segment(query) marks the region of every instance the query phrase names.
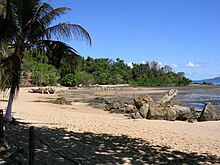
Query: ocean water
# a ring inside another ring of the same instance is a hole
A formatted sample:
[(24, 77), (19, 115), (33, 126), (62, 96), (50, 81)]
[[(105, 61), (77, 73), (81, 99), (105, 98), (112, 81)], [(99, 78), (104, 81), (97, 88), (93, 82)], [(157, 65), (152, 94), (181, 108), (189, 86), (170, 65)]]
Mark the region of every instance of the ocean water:
[(216, 85), (220, 85), (220, 80), (193, 80), (194, 83), (198, 83), (202, 84), (204, 81), (209, 82)]
[(188, 90), (182, 91), (184, 92), (179, 92), (179, 93), (176, 98), (176, 100), (182, 103), (183, 103), (188, 106), (192, 106), (199, 110), (202, 110), (204, 106), (207, 102), (209, 102), (213, 105), (219, 107), (220, 107), (220, 85), (211, 85), (209, 86), (203, 86), (192, 88)]

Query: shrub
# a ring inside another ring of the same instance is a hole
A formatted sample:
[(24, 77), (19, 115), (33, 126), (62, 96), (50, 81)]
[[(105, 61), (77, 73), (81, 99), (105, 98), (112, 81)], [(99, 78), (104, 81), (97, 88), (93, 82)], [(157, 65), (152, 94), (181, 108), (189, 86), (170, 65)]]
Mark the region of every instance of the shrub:
[(75, 76), (73, 73), (68, 73), (70, 74), (66, 74), (60, 81), (60, 84), (66, 86), (75, 86), (76, 85), (76, 81)]

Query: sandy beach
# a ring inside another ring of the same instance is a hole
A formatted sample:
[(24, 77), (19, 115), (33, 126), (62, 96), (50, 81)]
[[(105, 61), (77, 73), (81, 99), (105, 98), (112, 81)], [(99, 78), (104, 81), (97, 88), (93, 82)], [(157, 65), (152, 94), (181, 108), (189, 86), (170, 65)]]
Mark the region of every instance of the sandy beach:
[[(27, 141), (25, 141), (27, 132), (26, 126), (36, 126), (37, 144), (36, 158), (37, 164), (46, 164), (49, 162), (56, 162), (51, 164), (108, 164), (202, 164), (220, 164), (220, 121), (190, 123), (179, 121), (169, 122), (171, 121), (163, 121), (139, 119), (131, 119), (121, 114), (111, 114), (105, 111), (88, 106), (86, 103), (74, 102), (73, 105), (59, 105), (46, 102), (39, 102), (39, 100), (43, 101), (54, 100), (69, 89), (64, 87), (55, 88), (57, 93), (49, 95), (47, 94), (29, 93), (30, 88), (21, 88), (18, 96), (15, 100), (13, 107), (13, 116), (16, 120), (24, 125), (23, 130), (15, 132), (12, 138), (10, 133), (6, 134), (10, 145), (17, 140), (17, 145), (27, 149)], [(154, 88), (145, 89), (147, 93), (163, 92), (167, 90), (161, 89), (155, 90)], [(115, 91), (98, 91), (104, 95), (109, 92), (116, 93)], [(2, 102), (0, 106), (4, 110), (7, 102)], [(2, 96), (4, 101), (7, 98)], [(80, 89), (78, 94), (80, 95)]]

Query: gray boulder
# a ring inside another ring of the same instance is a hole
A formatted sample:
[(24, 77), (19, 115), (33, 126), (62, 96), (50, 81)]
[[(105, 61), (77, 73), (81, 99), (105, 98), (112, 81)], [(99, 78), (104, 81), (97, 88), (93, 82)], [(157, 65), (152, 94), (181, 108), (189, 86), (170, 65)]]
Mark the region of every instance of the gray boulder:
[(153, 108), (150, 108), (148, 114), (147, 119), (165, 120), (174, 121), (176, 118), (176, 112), (171, 108), (168, 106), (157, 106)]
[(149, 107), (150, 109), (149, 104), (144, 104), (139, 110), (139, 112), (142, 118), (147, 119), (148, 117)]
[(199, 115), (198, 121), (213, 121), (220, 120), (220, 108), (214, 106), (209, 102), (207, 103), (206, 103), (202, 111), (200, 117)]
[(147, 119), (148, 117), (148, 115), (150, 108), (153, 109), (154, 109), (155, 105), (156, 105), (152, 98), (148, 95), (147, 94), (142, 96), (141, 96), (137, 98), (134, 98), (134, 104), (140, 114), (141, 117)]
[(191, 112), (189, 107), (182, 106), (178, 105), (174, 105), (171, 107), (176, 113), (176, 120), (180, 120), (184, 121), (188, 119), (189, 114), (190, 116), (190, 112)]
[[(154, 101), (149, 95), (145, 95), (134, 99), (134, 104), (138, 110), (138, 113), (139, 111), (141, 117), (147, 119), (166, 120), (174, 121), (176, 117), (176, 113), (167, 103), (172, 99), (175, 97), (177, 91), (173, 90), (171, 91), (169, 91), (169, 93), (161, 98), (159, 101), (155, 102)], [(172, 98), (171, 96), (172, 94)]]
[(195, 107), (190, 107), (190, 113), (187, 118), (187, 121), (191, 123), (193, 123), (197, 121), (197, 116), (196, 112), (197, 114)]
[(194, 122), (197, 121), (196, 110), (194, 107), (187, 107), (178, 105), (174, 105), (170, 108), (172, 108), (172, 110), (176, 112), (176, 120), (186, 121), (190, 122)]

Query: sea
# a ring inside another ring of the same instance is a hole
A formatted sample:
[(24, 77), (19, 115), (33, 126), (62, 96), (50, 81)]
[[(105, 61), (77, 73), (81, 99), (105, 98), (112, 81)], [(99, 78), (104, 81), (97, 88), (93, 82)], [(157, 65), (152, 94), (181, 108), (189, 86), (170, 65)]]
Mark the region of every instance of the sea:
[(203, 82), (207, 82), (211, 83), (215, 85), (220, 85), (220, 80), (193, 80), (194, 83), (202, 84)]
[(219, 107), (220, 107), (220, 80), (201, 80), (199, 81), (192, 81), (195, 83), (202, 84), (204, 81), (212, 83), (214, 85), (207, 85), (195, 87), (188, 90), (182, 94), (178, 95), (177, 98), (179, 101), (183, 102), (188, 106), (192, 106), (199, 110), (202, 110), (205, 104), (205, 103), (209, 102), (213, 104), (214, 106)]

